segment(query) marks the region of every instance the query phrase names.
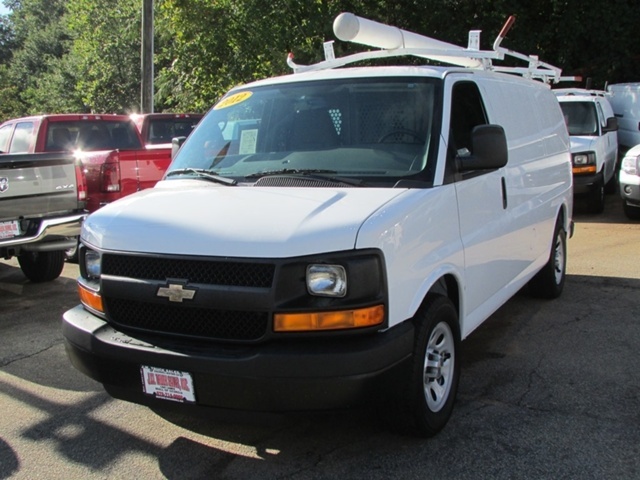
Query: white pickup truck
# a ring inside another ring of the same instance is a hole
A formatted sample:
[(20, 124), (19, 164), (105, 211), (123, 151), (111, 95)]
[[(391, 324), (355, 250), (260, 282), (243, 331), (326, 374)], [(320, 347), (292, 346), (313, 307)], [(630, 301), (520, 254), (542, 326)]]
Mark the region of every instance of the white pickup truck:
[[(404, 55), (433, 56), (458, 64), (449, 67), (401, 66), (339, 68), (351, 59), (335, 59), (330, 51), (325, 62), (303, 68), (289, 60), (295, 73), (234, 88), (210, 110), (179, 150), (163, 180), (154, 187), (106, 206), (88, 217), (81, 235), (79, 288), (82, 304), (63, 314), (63, 329), (68, 355), (76, 368), (102, 383), (111, 396), (156, 407), (180, 404), (195, 415), (199, 407), (272, 411), (307, 410), (352, 407), (368, 401), (380, 402), (395, 428), (425, 437), (444, 427), (454, 406), (460, 369), (460, 342), (527, 284), (534, 295), (553, 299), (561, 294), (565, 280), (566, 240), (572, 231), (572, 176), (568, 133), (556, 98), (544, 82), (491, 71), (477, 49), (451, 46), (345, 13), (333, 23), (338, 38), (364, 42), (390, 41), (365, 57)], [(556, 78), (557, 71), (543, 66), (527, 74)], [(401, 49), (390, 49), (399, 32)]]

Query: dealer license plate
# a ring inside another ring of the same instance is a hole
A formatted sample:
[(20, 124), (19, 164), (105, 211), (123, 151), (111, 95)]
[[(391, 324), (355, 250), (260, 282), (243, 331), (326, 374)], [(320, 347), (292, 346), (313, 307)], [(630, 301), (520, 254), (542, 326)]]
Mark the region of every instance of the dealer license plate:
[(155, 396), (156, 398), (173, 401), (189, 403), (196, 403), (192, 375), (187, 372), (171, 370), (148, 366), (141, 366), (141, 370), (142, 384), (144, 393)]
[(8, 221), (6, 222), (0, 222), (0, 239), (5, 239), (12, 238), (16, 236), (20, 235), (19, 225), (18, 221)]

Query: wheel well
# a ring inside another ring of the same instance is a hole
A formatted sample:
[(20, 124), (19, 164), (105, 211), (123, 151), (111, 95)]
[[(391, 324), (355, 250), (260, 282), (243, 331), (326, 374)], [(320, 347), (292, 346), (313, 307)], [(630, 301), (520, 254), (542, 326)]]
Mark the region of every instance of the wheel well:
[(460, 305), (459, 286), (457, 281), (452, 274), (446, 274), (438, 279), (438, 281), (433, 284), (427, 295), (428, 296), (433, 294), (448, 297), (454, 305), (459, 317), (460, 311)]
[(559, 219), (560, 220), (568, 237), (570, 238), (573, 234), (573, 225), (569, 224), (568, 215), (566, 211), (566, 205), (561, 205), (556, 218), (556, 225)]

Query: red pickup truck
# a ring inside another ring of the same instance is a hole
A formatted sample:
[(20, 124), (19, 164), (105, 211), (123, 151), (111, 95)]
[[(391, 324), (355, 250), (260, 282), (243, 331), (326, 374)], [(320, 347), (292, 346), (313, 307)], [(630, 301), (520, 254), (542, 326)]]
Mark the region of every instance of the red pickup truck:
[(163, 176), (171, 160), (171, 148), (153, 149), (146, 149), (138, 130), (128, 115), (56, 114), (35, 116), (9, 120), (0, 125), (0, 153), (74, 152), (81, 162), (86, 176), (87, 190), (86, 208), (90, 213), (102, 206), (134, 192), (154, 186)]
[(134, 122), (140, 133), (144, 143), (148, 149), (167, 149), (171, 150), (172, 139), (178, 137), (187, 137), (202, 118), (204, 114), (186, 113), (148, 113), (146, 114), (132, 114), (131, 118)]

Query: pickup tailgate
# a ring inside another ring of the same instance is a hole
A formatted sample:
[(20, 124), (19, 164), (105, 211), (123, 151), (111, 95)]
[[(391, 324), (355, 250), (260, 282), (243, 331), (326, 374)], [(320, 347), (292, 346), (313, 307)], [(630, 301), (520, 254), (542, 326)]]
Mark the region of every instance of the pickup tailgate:
[(53, 215), (78, 211), (80, 207), (78, 200), (75, 167), (75, 158), (73, 154), (57, 153), (37, 153), (35, 154), (26, 154), (4, 155), (0, 156), (0, 222), (14, 221), (20, 218), (38, 217), (44, 214)]

